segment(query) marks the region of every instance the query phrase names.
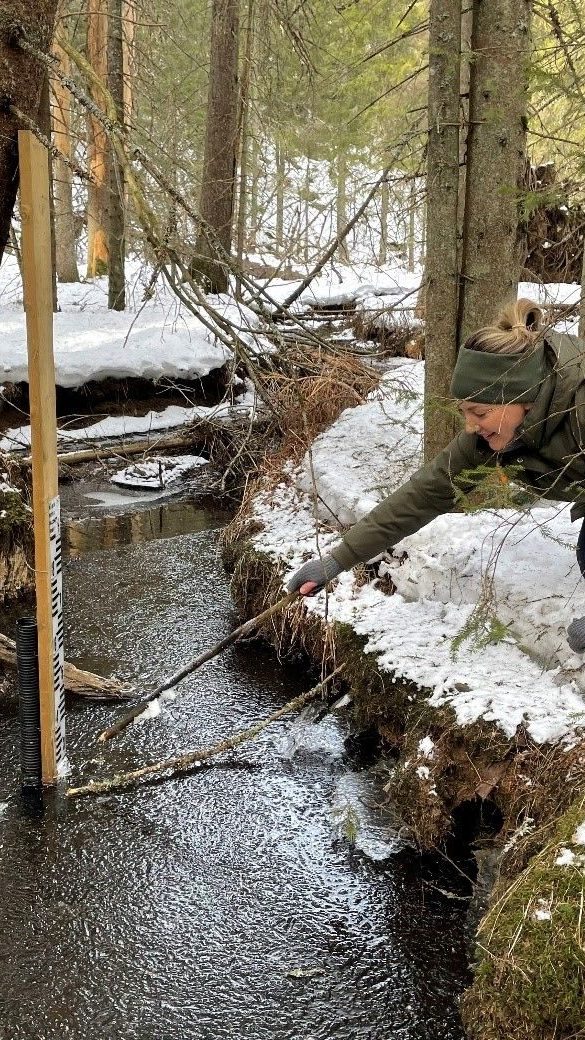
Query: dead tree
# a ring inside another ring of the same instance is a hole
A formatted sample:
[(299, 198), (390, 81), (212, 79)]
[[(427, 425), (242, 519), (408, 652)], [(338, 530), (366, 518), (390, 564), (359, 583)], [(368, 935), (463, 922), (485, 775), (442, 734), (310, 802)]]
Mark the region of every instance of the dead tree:
[[(107, 134), (101, 121), (90, 115), (88, 119), (88, 141), (89, 165), (92, 181), (88, 186), (87, 213), (87, 234), (88, 242), (87, 277), (91, 278), (107, 273), (109, 261), (108, 244), (108, 202), (109, 152)], [(87, 56), (99, 82), (105, 86), (107, 79), (107, 0), (87, 0)], [(91, 96), (98, 107), (105, 109), (103, 93), (95, 81), (90, 84)]]

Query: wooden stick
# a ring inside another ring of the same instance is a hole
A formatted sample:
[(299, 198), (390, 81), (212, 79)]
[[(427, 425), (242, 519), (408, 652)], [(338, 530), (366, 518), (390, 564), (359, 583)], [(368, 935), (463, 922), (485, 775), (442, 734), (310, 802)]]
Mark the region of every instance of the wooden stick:
[(42, 774), (43, 784), (54, 783), (66, 761), (65, 744), (62, 629), (61, 554), (57, 451), (55, 374), (53, 351), (53, 308), (52, 293), (49, 168), (47, 151), (29, 130), (18, 130), (22, 240), (23, 281), (26, 317), (29, 395), (30, 401), (33, 514), (35, 556), (36, 615), (38, 628), (38, 653)]
[(317, 697), (329, 682), (343, 670), (345, 665), (341, 664), (323, 680), (310, 690), (293, 699), (262, 721), (221, 741), (210, 747), (187, 753), (144, 766), (131, 772), (118, 774), (108, 780), (92, 782), (80, 787), (67, 789), (66, 797), (75, 798), (135, 786), (141, 778), (158, 773), (170, 773), (169, 779), (189, 769), (194, 765), (231, 750), (253, 739), (266, 728), (290, 712), (299, 710)]
[(295, 591), (290, 593), (268, 608), (260, 614), (241, 625), (209, 650), (205, 651), (157, 687), (156, 689), (110, 727), (100, 733), (97, 739), (101, 742), (105, 742), (123, 731), (155, 700), (165, 691), (177, 685), (182, 679), (196, 670), (208, 661), (218, 656), (221, 652), (240, 638), (248, 635), (263, 622), (279, 611), (284, 609), (298, 597), (299, 593)]
[[(132, 697), (132, 687), (128, 684), (112, 679), (104, 678), (94, 673), (79, 669), (65, 660), (64, 667), (64, 679), (66, 691), (79, 696), (83, 696), (92, 699), (126, 701)], [(5, 635), (0, 634), (0, 661), (9, 665), (16, 667), (16, 643)]]

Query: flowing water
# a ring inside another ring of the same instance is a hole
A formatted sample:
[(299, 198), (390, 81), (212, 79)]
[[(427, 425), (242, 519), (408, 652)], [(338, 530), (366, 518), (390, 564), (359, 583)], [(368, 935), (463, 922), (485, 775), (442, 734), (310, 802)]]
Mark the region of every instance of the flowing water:
[[(456, 999), (467, 979), (464, 903), (445, 894), (466, 892), (456, 871), (441, 873), (388, 831), (371, 777), (346, 754), (340, 720), (283, 722), (221, 764), (121, 794), (69, 802), (58, 794), (49, 797), (42, 815), (23, 805), (18, 792), (18, 726), (14, 701), (0, 707), (0, 1040), (261, 1040), (462, 1040)], [(150, 536), (151, 540), (94, 551), (90, 545), (116, 545), (113, 521), (107, 538), (86, 523), (83, 536), (67, 534), (74, 556), (65, 566), (67, 657), (84, 667), (130, 680), (143, 691), (224, 636), (236, 622), (216, 548), (220, 515), (186, 508), (185, 534), (177, 535), (173, 520), (123, 522), (121, 539)], [(77, 699), (68, 706), (68, 749), (75, 783), (209, 744), (264, 717), (311, 683), (309, 675), (283, 670), (268, 651), (246, 643), (233, 648), (181, 684), (179, 695), (158, 718), (133, 727), (112, 744), (96, 745), (94, 737), (121, 709)]]

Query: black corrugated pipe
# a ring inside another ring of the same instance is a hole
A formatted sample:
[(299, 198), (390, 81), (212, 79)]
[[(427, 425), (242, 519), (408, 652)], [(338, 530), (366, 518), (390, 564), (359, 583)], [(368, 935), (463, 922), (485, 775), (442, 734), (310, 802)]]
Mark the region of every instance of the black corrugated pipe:
[(41, 744), (40, 733), (40, 707), (37, 624), (35, 617), (24, 617), (17, 621), (16, 641), (19, 691), (20, 737), (22, 790), (40, 790), (42, 779)]

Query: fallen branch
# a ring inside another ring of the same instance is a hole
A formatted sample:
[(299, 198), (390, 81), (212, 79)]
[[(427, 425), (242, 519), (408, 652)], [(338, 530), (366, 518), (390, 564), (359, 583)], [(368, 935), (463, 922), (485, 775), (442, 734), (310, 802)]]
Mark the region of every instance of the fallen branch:
[[(59, 453), (57, 459), (59, 463), (70, 465), (87, 461), (105, 459), (118, 456), (141, 454), (146, 455), (153, 452), (158, 452), (169, 449), (188, 446), (192, 443), (193, 437), (191, 429), (188, 433), (166, 437), (161, 437), (154, 441), (143, 440), (126, 444), (114, 444), (110, 445)], [(28, 456), (23, 460), (23, 464), (31, 464), (32, 456)]]
[[(64, 671), (65, 689), (70, 693), (92, 699), (125, 701), (131, 698), (133, 691), (130, 685), (117, 680), (104, 678), (94, 673), (79, 669), (70, 663), (65, 661)], [(5, 635), (0, 634), (0, 661), (11, 666), (16, 666), (16, 643)]]
[(124, 731), (136, 718), (144, 712), (151, 703), (160, 697), (162, 693), (177, 685), (182, 679), (216, 656), (239, 639), (248, 635), (262, 623), (277, 612), (285, 608), (297, 598), (299, 593), (295, 591), (290, 593), (258, 615), (238, 627), (213, 647), (201, 654), (157, 687), (156, 689), (110, 727), (100, 733), (97, 738), (99, 742), (104, 742)]
[(144, 777), (159, 773), (169, 773), (168, 780), (211, 758), (231, 750), (253, 739), (270, 725), (289, 713), (301, 709), (307, 704), (317, 698), (326, 685), (343, 670), (345, 665), (341, 664), (323, 680), (310, 690), (296, 697), (262, 721), (219, 742), (213, 746), (166, 759), (142, 767), (130, 772), (118, 774), (107, 780), (92, 782), (80, 787), (67, 789), (66, 796), (73, 798), (103, 793), (134, 786)]

